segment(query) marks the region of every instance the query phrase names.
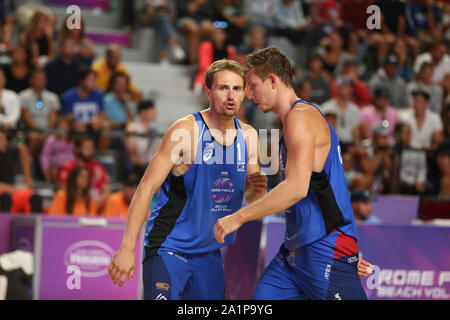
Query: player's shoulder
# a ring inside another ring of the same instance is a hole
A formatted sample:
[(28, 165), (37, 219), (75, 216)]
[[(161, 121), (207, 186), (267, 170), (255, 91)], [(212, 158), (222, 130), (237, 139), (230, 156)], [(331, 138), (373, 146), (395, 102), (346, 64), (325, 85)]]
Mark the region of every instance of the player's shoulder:
[(322, 117), (321, 113), (318, 108), (308, 103), (304, 102), (301, 102), (296, 104), (294, 108), (287, 114), (286, 119), (287, 124), (291, 123), (292, 124), (297, 124), (306, 123), (304, 124), (310, 123), (310, 121), (319, 117)]
[(196, 120), (193, 114), (189, 114), (177, 120), (171, 124), (168, 130), (169, 131), (171, 131), (179, 129), (184, 129), (190, 131), (192, 131), (194, 127), (196, 124)]
[(254, 127), (249, 124), (242, 121), (238, 119), (237, 119), (241, 127), (244, 132), (244, 134), (253, 134), (257, 133), (257, 131)]

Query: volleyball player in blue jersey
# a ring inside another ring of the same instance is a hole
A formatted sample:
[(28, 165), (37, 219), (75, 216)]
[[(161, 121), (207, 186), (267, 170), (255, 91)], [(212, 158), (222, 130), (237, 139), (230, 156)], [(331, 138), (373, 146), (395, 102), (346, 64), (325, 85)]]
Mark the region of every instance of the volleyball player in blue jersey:
[(274, 47), (269, 47), (247, 55), (246, 78), (249, 89), (248, 98), (254, 100), (263, 112), (273, 111), (282, 119), (284, 135), (280, 142), (280, 170), (282, 181), (262, 198), (231, 215), (220, 219), (215, 226), (215, 235), (218, 242), (222, 243), (225, 236), (239, 228), (243, 223), (285, 210), (286, 216), (286, 229), (285, 240), (278, 253), (264, 272), (254, 292), (254, 299), (367, 299), (358, 275), (358, 252), (356, 228), (348, 189), (343, 172), (341, 151), (338, 139), (333, 129), (319, 109), (315, 105), (297, 98), (292, 85), (293, 71), (287, 56)]
[(135, 250), (140, 230), (150, 208), (150, 201), (156, 191), (160, 189), (159, 203), (148, 219), (144, 240), (143, 273), (145, 299), (223, 299), (225, 287), (224, 268), (220, 248), (234, 241), (235, 234), (228, 235), (220, 245), (215, 239), (213, 229), (217, 220), (238, 210), (242, 206), (243, 196), (250, 203), (263, 196), (267, 187), (267, 179), (260, 171), (258, 160), (258, 143), (256, 129), (239, 121), (235, 116), (244, 97), (245, 79), (242, 67), (234, 61), (220, 60), (210, 66), (205, 75), (205, 93), (210, 103), (209, 109), (186, 116), (172, 124), (164, 136), (161, 146), (148, 166), (130, 206), (126, 227), (121, 246), (111, 262), (109, 273), (114, 284), (121, 286), (127, 277), (131, 280), (134, 274)]

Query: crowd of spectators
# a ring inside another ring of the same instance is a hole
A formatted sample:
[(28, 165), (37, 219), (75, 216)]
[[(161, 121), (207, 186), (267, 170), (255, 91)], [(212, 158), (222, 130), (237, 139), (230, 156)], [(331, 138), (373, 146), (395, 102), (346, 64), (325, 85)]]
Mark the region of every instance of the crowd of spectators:
[[(160, 64), (170, 61), (198, 66), (191, 85), (195, 93), (202, 94), (204, 72), (213, 61), (224, 58), (245, 62), (245, 55), (268, 44), (272, 37), (284, 38), (308, 56), (306, 65), (296, 65), (295, 88), (299, 97), (314, 103), (321, 109), (340, 139), (345, 176), (350, 190), (360, 202), (366, 202), (368, 193), (389, 193), (450, 198), (450, 4), (443, 0), (185, 0), (124, 1), (124, 24), (130, 29), (150, 27), (156, 29)], [(107, 46), (103, 56), (96, 56), (93, 41), (89, 39), (86, 24), (82, 18), (80, 29), (68, 29), (67, 18), (60, 20), (43, 6), (28, 10), (28, 19), (14, 15), (14, 1), (2, 2), (0, 48), (0, 211), (48, 212), (52, 214), (124, 215), (140, 178), (160, 143), (160, 135), (151, 126), (157, 115), (155, 103), (145, 99), (122, 61), (120, 45), (112, 44)], [(281, 122), (273, 115), (262, 115), (252, 101), (245, 100), (239, 117), (259, 129), (279, 128)], [(114, 153), (119, 172), (115, 177), (121, 184), (121, 188), (112, 188), (112, 178), (109, 166), (95, 159), (98, 153)], [(367, 27), (369, 5), (376, 5), (381, 9), (380, 30)], [(44, 182), (55, 191), (54, 199), (41, 206), (38, 182)], [(354, 211), (363, 212), (359, 204)]]

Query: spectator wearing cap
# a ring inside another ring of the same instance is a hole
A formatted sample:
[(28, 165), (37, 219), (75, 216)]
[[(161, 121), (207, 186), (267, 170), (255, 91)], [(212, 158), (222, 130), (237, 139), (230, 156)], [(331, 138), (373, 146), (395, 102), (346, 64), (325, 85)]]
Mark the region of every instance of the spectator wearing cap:
[(305, 76), (305, 80), (311, 83), (312, 91), (311, 100), (319, 104), (323, 103), (331, 98), (331, 92), (330, 83), (328, 79), (325, 75), (323, 67), (324, 66), (323, 59), (320, 55), (316, 54), (311, 57), (308, 62), (307, 74)]
[(413, 99), (413, 110), (409, 110), (404, 116), (403, 122), (407, 123), (411, 127), (412, 133), (411, 145), (416, 148), (427, 149), (435, 149), (443, 139), (443, 124), (440, 116), (428, 108), (429, 105), (430, 95), (427, 91), (422, 88), (419, 88), (412, 91)]
[(387, 128), (382, 125), (375, 127), (372, 131), (372, 144), (368, 149), (368, 160), (365, 169), (365, 173), (372, 177), (373, 184), (371, 189), (377, 192), (387, 192), (390, 186), (392, 176), (393, 162), (393, 148), (389, 147), (388, 138), (389, 132)]
[(382, 222), (378, 217), (373, 215), (372, 212), (371, 195), (369, 191), (359, 189), (352, 192), (351, 196), (351, 200), (353, 211), (354, 217), (356, 222), (362, 222), (367, 223), (378, 224)]
[[(369, 89), (366, 83), (359, 78), (358, 73), (358, 63), (356, 59), (352, 58), (348, 58), (344, 60), (343, 65), (342, 74), (348, 76), (352, 81), (352, 85), (353, 91), (352, 102), (360, 107), (371, 102), (371, 94)], [(335, 80), (332, 80), (330, 83), (332, 97), (337, 97), (337, 85)]]
[(139, 184), (139, 177), (133, 173), (129, 173), (123, 182), (123, 187), (122, 191), (113, 193), (109, 196), (101, 213), (102, 216), (115, 217), (122, 217), (126, 219), (131, 201), (136, 191)]
[(338, 93), (337, 97), (329, 100), (322, 104), (321, 108), (324, 113), (332, 111), (337, 115), (337, 127), (336, 132), (341, 143), (350, 144), (354, 142), (355, 134), (360, 124), (360, 110), (351, 100), (353, 93), (352, 84), (352, 80), (348, 77), (344, 75), (337, 78)]
[(388, 139), (389, 144), (391, 144), (393, 140), (393, 135), (395, 126), (398, 121), (398, 115), (396, 109), (389, 105), (389, 91), (386, 87), (382, 86), (375, 89), (373, 99), (372, 98), (373, 103), (369, 105), (365, 106), (361, 109), (361, 122), (367, 129), (368, 136), (371, 137), (372, 130), (377, 127), (381, 125), (388, 129), (389, 134)]
[(408, 95), (408, 99), (409, 105), (413, 105), (413, 97), (412, 92), (417, 88), (421, 87), (430, 94), (429, 109), (440, 115), (441, 113), (443, 102), (443, 90), (441, 86), (433, 83), (432, 81), (433, 69), (434, 69), (432, 64), (428, 62), (424, 62), (421, 66), (420, 71), (417, 76), (417, 80), (412, 82), (407, 85)]
[(140, 176), (142, 176), (149, 162), (153, 157), (159, 147), (161, 140), (154, 128), (152, 126), (152, 122), (156, 119), (157, 115), (156, 109), (153, 101), (149, 100), (143, 100), (138, 106), (138, 117), (126, 126), (126, 133), (125, 144), (129, 163), (131, 167), (129, 171), (133, 170)]
[(407, 92), (405, 81), (397, 74), (399, 61), (396, 55), (390, 53), (386, 58), (383, 64), (374, 75), (370, 78), (369, 82), (369, 87), (372, 93), (374, 92), (375, 88), (384, 85), (389, 88), (390, 96), (390, 104), (397, 109), (406, 108), (408, 107)]
[(425, 192), (426, 186), (427, 169), (426, 152), (423, 150), (411, 147), (411, 129), (408, 124), (400, 123), (396, 126), (398, 140), (395, 148), (396, 152), (395, 156), (399, 166), (398, 171), (399, 190), (392, 190), (395, 192), (399, 192), (403, 194), (420, 194)]

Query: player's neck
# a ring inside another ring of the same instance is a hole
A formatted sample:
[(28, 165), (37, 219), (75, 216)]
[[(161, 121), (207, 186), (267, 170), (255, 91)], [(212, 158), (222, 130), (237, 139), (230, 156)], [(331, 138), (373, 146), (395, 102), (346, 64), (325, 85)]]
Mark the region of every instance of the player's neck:
[(287, 115), (291, 109), (293, 104), (298, 100), (300, 100), (297, 96), (293, 88), (290, 88), (286, 87), (281, 90), (279, 95), (278, 96), (278, 101), (276, 107), (274, 108), (274, 112), (279, 116), (283, 123)]

